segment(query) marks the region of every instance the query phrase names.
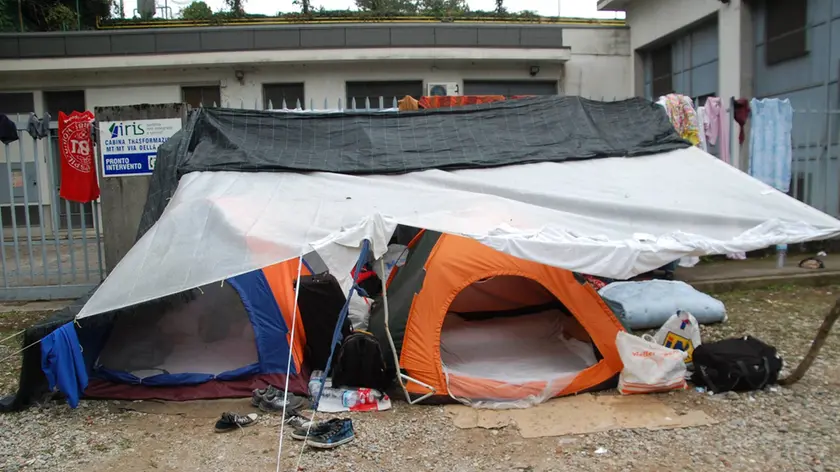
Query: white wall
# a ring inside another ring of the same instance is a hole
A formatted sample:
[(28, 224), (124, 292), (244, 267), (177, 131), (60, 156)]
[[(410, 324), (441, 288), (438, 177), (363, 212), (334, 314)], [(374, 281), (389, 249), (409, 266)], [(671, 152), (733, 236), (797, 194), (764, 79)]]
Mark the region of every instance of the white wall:
[(632, 66), (630, 40), (630, 30), (623, 28), (595, 29), (590, 28), (568, 28), (563, 31), (564, 46), (571, 47), (572, 57), (565, 65), (565, 94), (600, 99), (627, 98), (634, 95), (630, 80)]
[(722, 5), (719, 0), (633, 0), (626, 9), (626, 21), (630, 29), (630, 37), (631, 47), (635, 50), (649, 45), (655, 41), (711, 15), (718, 11)]

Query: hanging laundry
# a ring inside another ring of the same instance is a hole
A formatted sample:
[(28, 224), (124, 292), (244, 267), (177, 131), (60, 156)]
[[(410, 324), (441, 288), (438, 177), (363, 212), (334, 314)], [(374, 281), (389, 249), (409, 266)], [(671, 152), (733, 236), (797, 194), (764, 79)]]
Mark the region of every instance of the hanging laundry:
[(419, 103), (420, 108), (428, 109), (437, 108), (446, 108), (494, 102), (497, 101), (504, 101), (505, 97), (501, 95), (466, 95), (464, 96), (425, 96), (420, 98)]
[(700, 141), (699, 146), (703, 151), (708, 152), (708, 145), (706, 135), (706, 131), (708, 118), (706, 112), (705, 107), (698, 107), (696, 111), (698, 120), (699, 134), (699, 139)]
[(664, 106), (671, 122), (678, 133), (682, 138), (688, 141), (694, 146), (698, 146), (700, 142), (699, 133), (699, 127), (697, 115), (694, 109), (692, 99), (686, 96), (677, 94), (669, 94), (659, 99), (664, 102)]
[(709, 144), (717, 146), (719, 158), (726, 163), (731, 163), (730, 150), (730, 118), (729, 113), (719, 97), (708, 97), (705, 105), (708, 122), (705, 130), (707, 139)]
[(49, 125), (51, 117), (50, 117), (49, 113), (45, 113), (44, 118), (38, 118), (35, 113), (30, 113), (27, 126), (27, 131), (33, 139), (39, 139), (47, 137), (49, 133)]
[(752, 130), (750, 134), (750, 153), (749, 174), (785, 193), (789, 191), (791, 177), (792, 155), (792, 139), (791, 135), (793, 114), (793, 110), (789, 100), (774, 99), (761, 100), (753, 99), (750, 103), (753, 121)]
[(410, 96), (406, 95), (404, 98), (398, 101), (398, 105), (399, 111), (418, 111), (419, 107), (419, 101)]
[(734, 110), (734, 119), (740, 125), (739, 143), (743, 144), (745, 140), (745, 136), (744, 127), (751, 114), (750, 102), (746, 99), (742, 98), (735, 101)]
[(5, 145), (9, 144), (18, 140), (19, 138), (17, 130), (17, 125), (9, 118), (6, 115), (0, 114), (0, 143)]

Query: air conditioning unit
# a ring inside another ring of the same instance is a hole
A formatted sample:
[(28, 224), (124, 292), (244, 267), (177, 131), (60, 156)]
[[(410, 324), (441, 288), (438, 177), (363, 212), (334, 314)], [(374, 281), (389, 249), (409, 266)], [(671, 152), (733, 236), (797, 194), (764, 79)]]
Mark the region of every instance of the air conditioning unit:
[(460, 95), (460, 87), (458, 83), (427, 83), (426, 96), (451, 96)]

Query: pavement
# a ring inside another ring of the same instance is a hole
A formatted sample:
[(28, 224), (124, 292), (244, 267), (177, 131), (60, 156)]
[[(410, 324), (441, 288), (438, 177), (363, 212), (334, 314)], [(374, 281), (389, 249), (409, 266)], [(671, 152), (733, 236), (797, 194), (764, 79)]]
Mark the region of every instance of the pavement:
[(784, 267), (778, 269), (776, 257), (752, 258), (740, 261), (732, 260), (724, 260), (702, 263), (692, 268), (678, 268), (675, 274), (676, 278), (683, 281), (706, 293), (720, 293), (738, 290), (748, 290), (762, 288), (773, 285), (820, 286), (840, 284), (840, 255), (831, 255), (819, 257), (825, 264), (825, 269), (803, 269), (798, 266), (799, 262), (810, 255), (804, 254), (789, 254)]

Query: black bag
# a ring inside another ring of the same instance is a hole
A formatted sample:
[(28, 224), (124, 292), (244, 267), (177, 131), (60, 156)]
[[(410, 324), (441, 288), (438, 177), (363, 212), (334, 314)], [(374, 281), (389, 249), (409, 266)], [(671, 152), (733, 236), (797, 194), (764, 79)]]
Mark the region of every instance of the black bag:
[(390, 386), (391, 382), (387, 374), (383, 354), (379, 343), (376, 337), (366, 331), (356, 331), (344, 339), (333, 363), (332, 385), (337, 387), (360, 388), (371, 388), (383, 392)]
[(697, 385), (704, 386), (714, 393), (720, 393), (728, 391), (742, 391), (759, 390), (768, 385), (777, 383), (783, 362), (776, 349), (751, 336), (740, 338), (734, 338), (701, 345), (695, 348), (693, 355), (694, 373), (691, 380)]
[[(302, 276), (300, 282), (300, 292), (298, 296), (298, 304), (300, 315), (306, 335), (305, 361), (312, 370), (324, 370), (331, 351), (331, 346), (334, 330), (340, 313), (345, 303), (345, 295), (335, 277), (327, 273), (307, 276)], [(350, 320), (346, 317), (341, 332), (341, 338), (348, 336), (351, 330)]]

